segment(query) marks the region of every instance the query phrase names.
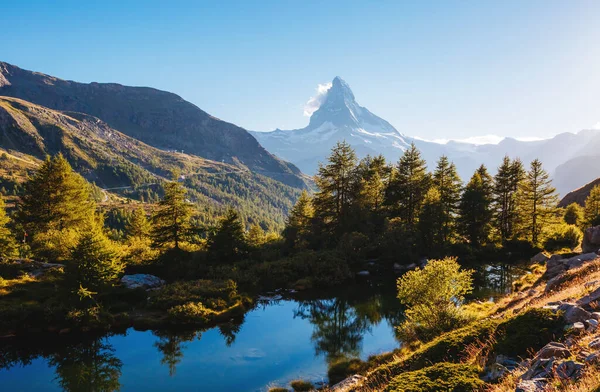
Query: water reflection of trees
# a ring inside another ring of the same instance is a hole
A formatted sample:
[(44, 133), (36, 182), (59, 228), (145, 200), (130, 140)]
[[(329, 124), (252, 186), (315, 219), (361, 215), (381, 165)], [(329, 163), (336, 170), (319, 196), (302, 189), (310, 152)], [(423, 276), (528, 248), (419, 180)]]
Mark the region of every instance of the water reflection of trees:
[(120, 381), (122, 363), (114, 354), (114, 348), (108, 342), (108, 337), (88, 336), (89, 337), (62, 338), (52, 337), (29, 339), (13, 339), (3, 342), (0, 346), (0, 369), (9, 369), (14, 366), (26, 366), (39, 357), (47, 360), (50, 366), (55, 367), (56, 380), (58, 384), (64, 391), (73, 392), (86, 391), (101, 392), (116, 391), (120, 389)]
[(515, 278), (522, 274), (524, 270), (520, 264), (500, 263), (488, 264), (480, 265), (475, 268), (474, 282), (476, 293), (475, 291), (476, 296), (483, 297), (497, 297), (510, 292)]
[[(187, 347), (186, 343), (201, 339), (202, 334), (206, 329), (202, 330), (170, 330), (154, 331), (153, 334), (159, 339), (153, 344), (162, 356), (161, 360), (161, 364), (167, 366), (170, 376), (175, 376), (177, 365), (183, 360), (185, 347)], [(239, 319), (233, 319), (228, 322), (222, 323), (217, 327), (227, 346), (231, 346), (235, 340), (237, 334), (240, 330), (243, 323), (243, 318)]]
[(306, 300), (299, 302), (294, 316), (309, 320), (313, 327), (312, 340), (315, 345), (315, 355), (324, 355), (328, 363), (331, 364), (343, 359), (359, 358), (361, 352), (364, 335), (371, 332), (372, 327), (377, 325), (385, 319), (393, 325), (401, 319), (401, 314), (397, 301), (391, 302), (387, 300), (386, 296), (374, 295), (366, 299), (355, 300), (343, 298), (328, 299)]
[(121, 375), (122, 362), (114, 354), (114, 349), (111, 345), (107, 343), (105, 338), (100, 338), (80, 343), (72, 346), (68, 346), (63, 350), (50, 357), (49, 364), (55, 367), (56, 379), (63, 390), (71, 392), (84, 392), (88, 391), (101, 392), (118, 391), (120, 387), (119, 379)]

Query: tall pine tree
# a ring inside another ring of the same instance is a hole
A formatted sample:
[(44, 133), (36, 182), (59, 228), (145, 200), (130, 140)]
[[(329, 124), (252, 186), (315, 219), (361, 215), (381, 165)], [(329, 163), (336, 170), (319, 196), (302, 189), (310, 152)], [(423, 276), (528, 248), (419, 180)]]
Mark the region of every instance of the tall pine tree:
[(4, 198), (0, 195), (0, 257), (8, 257), (15, 256), (17, 252), (17, 247), (15, 237), (14, 235), (8, 227), (10, 220), (6, 213), (5, 208)]
[(446, 244), (450, 241), (455, 228), (461, 192), (462, 183), (454, 164), (450, 162), (446, 156), (441, 156), (433, 174), (433, 183), (439, 192), (440, 202), (442, 206), (442, 212), (440, 232), (442, 243)]
[(154, 214), (152, 218), (153, 223), (152, 232), (153, 245), (156, 247), (166, 247), (171, 246), (176, 249), (180, 249), (181, 243), (187, 239), (190, 233), (191, 227), (190, 219), (193, 211), (193, 207), (185, 198), (186, 190), (179, 182), (173, 181), (165, 184), (165, 193), (163, 198), (159, 203), (158, 209)]
[(394, 215), (400, 217), (407, 227), (411, 227), (415, 224), (420, 212), (424, 197), (430, 187), (431, 181), (431, 177), (427, 172), (427, 168), (425, 160), (423, 160), (419, 151), (413, 143), (404, 153), (400, 159), (394, 172), (386, 193), (386, 203), (391, 206)]
[(286, 226), (283, 233), (287, 243), (291, 247), (304, 246), (308, 240), (311, 232), (311, 223), (314, 215), (314, 211), (312, 205), (312, 201), (306, 190), (303, 190), (295, 205), (291, 209), (287, 219)]
[(530, 168), (525, 177), (520, 183), (517, 199), (519, 204), (519, 212), (526, 238), (534, 245), (538, 245), (543, 227), (552, 221), (556, 214), (556, 205), (558, 201), (555, 188), (552, 186), (552, 182), (548, 173), (543, 169), (541, 161), (536, 159), (531, 162)]
[(338, 142), (333, 149), (326, 165), (320, 165), (315, 181), (319, 190), (313, 199), (314, 214), (317, 227), (321, 234), (328, 236), (341, 234), (350, 230), (350, 208), (354, 200), (357, 180), (355, 170), (357, 162), (356, 154), (350, 145), (345, 142)]
[(524, 176), (524, 170), (521, 161), (518, 159), (511, 161), (509, 157), (505, 156), (494, 178), (493, 198), (494, 220), (494, 226), (498, 233), (502, 243), (514, 237), (516, 224), (518, 217), (518, 212), (516, 206), (516, 194), (520, 183)]
[(458, 221), (458, 226), (460, 233), (466, 237), (471, 245), (475, 247), (479, 247), (489, 241), (491, 226), (491, 221), (493, 213), (491, 208), (492, 196), (492, 180), (483, 164), (473, 175), (466, 186), (461, 198), (459, 206), (460, 213)]
[(584, 221), (586, 226), (591, 226), (600, 225), (600, 185), (596, 185), (591, 191), (585, 202), (584, 215)]

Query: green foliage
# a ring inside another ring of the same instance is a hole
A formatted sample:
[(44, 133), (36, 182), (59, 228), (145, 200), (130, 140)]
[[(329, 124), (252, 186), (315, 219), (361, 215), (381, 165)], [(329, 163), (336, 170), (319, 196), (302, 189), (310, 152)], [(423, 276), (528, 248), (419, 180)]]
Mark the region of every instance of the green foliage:
[(83, 287), (90, 290), (99, 291), (103, 290), (115, 284), (119, 276), (123, 270), (123, 266), (120, 260), (120, 256), (119, 249), (105, 236), (97, 225), (92, 224), (88, 230), (82, 234), (76, 246), (72, 251), (70, 259), (67, 264), (65, 270), (66, 278), (72, 288)]
[(545, 237), (544, 244), (544, 249), (551, 251), (557, 251), (565, 248), (574, 249), (580, 244), (583, 237), (583, 233), (577, 226), (563, 223), (561, 224), (552, 225), (545, 229), (544, 236)]
[(68, 245), (77, 235), (73, 232), (85, 226), (95, 211), (95, 204), (90, 200), (89, 186), (82, 177), (75, 173), (65, 158), (59, 154), (52, 158), (48, 157), (42, 165), (36, 172), (25, 184), (25, 190), (20, 202), (17, 214), (17, 220), (27, 234), (31, 241), (31, 247), (36, 257), (48, 260), (62, 260), (65, 255), (65, 247), (61, 237), (69, 237)]
[(290, 384), (294, 392), (306, 392), (311, 391), (315, 388), (314, 387), (312, 383), (304, 380), (293, 380)]
[(419, 215), (423, 200), (430, 186), (431, 178), (427, 171), (427, 166), (416, 146), (412, 143), (410, 148), (405, 151), (399, 161), (396, 169), (393, 173), (386, 194), (386, 204), (390, 205), (397, 216), (401, 218), (407, 225), (412, 226), (416, 221)]
[(574, 225), (579, 227), (583, 224), (584, 220), (584, 209), (579, 204), (575, 203), (570, 203), (566, 208), (564, 212), (563, 218), (564, 222), (570, 225)]
[(247, 253), (248, 247), (245, 236), (244, 228), (239, 215), (235, 210), (229, 209), (224, 217), (221, 218), (217, 230), (209, 237), (209, 253), (214, 259), (220, 262), (232, 262), (238, 260)]
[(493, 215), (493, 211), (491, 207), (492, 199), (492, 179), (485, 166), (481, 166), (474, 174), (465, 188), (460, 200), (459, 208), (460, 214), (458, 220), (458, 228), (460, 233), (465, 236), (473, 247), (478, 248), (489, 241), (491, 230), (491, 223)]
[(424, 368), (419, 370), (403, 373), (393, 378), (385, 390), (391, 392), (435, 392), (440, 391), (471, 392), (477, 390), (485, 384), (479, 377), (479, 370), (476, 366), (465, 364), (439, 363), (432, 366)]
[(440, 260), (432, 260), (422, 269), (413, 270), (408, 272), (398, 279), (398, 297), (403, 304), (407, 306), (405, 322), (398, 329), (407, 340), (429, 340), (443, 332), (450, 330), (466, 322), (466, 318), (460, 309), (464, 296), (472, 291), (472, 270), (462, 270), (456, 260), (452, 258), (447, 258)]
[(151, 227), (150, 223), (147, 218), (145, 210), (141, 207), (137, 207), (134, 211), (130, 219), (127, 223), (126, 230), (127, 235), (129, 239), (133, 238), (139, 240), (145, 239), (149, 237), (151, 231)]
[(14, 235), (8, 227), (10, 220), (6, 214), (5, 208), (5, 204), (2, 195), (0, 195), (0, 256), (2, 258), (15, 256), (17, 253), (17, 246)]
[(201, 302), (189, 302), (182, 305), (177, 305), (169, 309), (168, 310), (168, 315), (172, 320), (184, 323), (205, 323), (209, 321), (211, 317), (215, 312), (211, 310), (206, 308)]
[(194, 281), (180, 281), (169, 284), (154, 293), (151, 297), (150, 303), (152, 307), (165, 310), (173, 307), (190, 303), (201, 303), (212, 310), (222, 310), (235, 304), (240, 298), (237, 291), (237, 286), (235, 282), (231, 280), (220, 281), (202, 280)]
[(494, 348), (495, 353), (506, 355), (512, 357), (525, 357), (531, 351), (537, 351), (550, 341), (558, 338), (563, 335), (564, 321), (561, 314), (557, 314), (548, 309), (540, 309), (534, 308), (527, 311), (500, 324), (498, 328), (498, 335), (497, 342)]
[(165, 185), (165, 193), (164, 197), (159, 203), (159, 207), (152, 217), (152, 237), (154, 246), (160, 248), (172, 246), (176, 249), (180, 249), (181, 243), (187, 239), (190, 233), (191, 228), (190, 221), (193, 209), (192, 205), (185, 199), (186, 191), (178, 182), (170, 182)]
[(452, 240), (452, 234), (455, 233), (455, 227), (462, 184), (460, 177), (459, 177), (454, 164), (450, 162), (446, 156), (441, 156), (433, 173), (433, 184), (438, 190), (440, 197), (441, 210), (442, 214), (440, 218), (440, 226), (432, 229), (438, 232), (443, 245), (445, 245)]
[(433, 248), (434, 249), (443, 247), (443, 236), (442, 229), (445, 223), (444, 216), (444, 207), (441, 200), (441, 196), (437, 187), (433, 186), (427, 192), (424, 199), (422, 207), (420, 211), (418, 225), (418, 230), (420, 238), (420, 248), (422, 249)]
[(531, 162), (530, 169), (526, 174), (523, 180), (519, 184), (518, 195), (517, 193), (520, 220), (526, 237), (534, 246), (538, 245), (542, 231), (545, 226), (553, 221), (556, 215), (556, 205), (558, 201), (555, 188), (551, 184), (551, 180), (549, 175), (542, 167), (542, 162), (536, 159)]
[(584, 222), (587, 227), (592, 226), (600, 224), (600, 185), (596, 185), (590, 192), (589, 196), (586, 198), (584, 212)]
[(333, 149), (326, 165), (321, 165), (315, 178), (318, 191), (313, 199), (314, 215), (319, 234), (328, 238), (334, 235), (344, 233), (350, 227), (351, 211), (351, 206), (354, 201), (356, 194), (353, 192), (356, 186), (356, 179), (355, 172), (357, 160), (355, 152), (347, 142), (338, 142)]
[(302, 248), (307, 246), (307, 242), (309, 239), (309, 235), (311, 228), (311, 222), (313, 218), (314, 212), (311, 199), (306, 190), (304, 190), (290, 212), (287, 219), (284, 235), (288, 246)]
[(499, 234), (502, 243), (513, 238), (516, 233), (516, 227), (518, 218), (517, 199), (517, 192), (520, 183), (526, 175), (521, 161), (518, 159), (511, 161), (509, 157), (505, 156), (494, 178), (493, 196), (495, 213), (494, 220), (494, 225)]

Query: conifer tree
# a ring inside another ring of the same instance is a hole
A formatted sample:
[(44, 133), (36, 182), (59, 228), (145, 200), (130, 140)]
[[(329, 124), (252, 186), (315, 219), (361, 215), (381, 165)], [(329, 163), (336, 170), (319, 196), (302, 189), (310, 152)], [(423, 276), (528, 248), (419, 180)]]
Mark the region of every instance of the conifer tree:
[(7, 227), (10, 220), (6, 213), (4, 199), (0, 196), (0, 257), (8, 257), (15, 256), (17, 252), (17, 246), (16, 242), (15, 237), (9, 228)]
[(538, 245), (541, 232), (543, 228), (546, 224), (550, 223), (556, 212), (556, 205), (558, 201), (555, 188), (552, 186), (552, 182), (547, 172), (543, 169), (541, 161), (535, 159), (531, 164), (530, 169), (527, 173), (524, 179), (520, 182), (518, 196), (519, 208), (519, 212), (525, 233), (528, 240), (534, 245)]
[(570, 203), (566, 208), (564, 212), (563, 218), (564, 222), (570, 225), (574, 225), (578, 227), (581, 227), (584, 221), (584, 210), (579, 204), (575, 203)]
[(127, 237), (132, 238), (139, 240), (145, 239), (149, 237), (151, 230), (151, 226), (146, 216), (146, 213), (143, 207), (139, 207), (134, 210), (132, 215), (130, 219), (127, 223), (126, 229)]
[(491, 178), (487, 172), (486, 166), (481, 166), (473, 175), (466, 186), (461, 198), (459, 206), (460, 214), (458, 220), (458, 226), (460, 233), (466, 237), (472, 246), (478, 247), (486, 243), (489, 239), (491, 224), (492, 212), (491, 205), (492, 199)]
[(17, 218), (26, 231), (30, 238), (34, 238), (36, 234), (52, 229), (59, 230), (66, 228), (75, 228), (85, 225), (95, 210), (95, 205), (90, 198), (89, 185), (81, 176), (74, 172), (68, 162), (62, 155), (58, 154), (52, 158), (48, 157), (37, 171), (25, 184), (24, 193), (19, 203)]
[(110, 286), (116, 282), (124, 267), (120, 260), (120, 254), (117, 246), (110, 241), (104, 234), (100, 225), (96, 222), (90, 222), (88, 229), (83, 232), (76, 246), (72, 252), (71, 258), (67, 264), (65, 271), (67, 280), (73, 288), (82, 287), (86, 289), (98, 292)]
[(315, 177), (315, 181), (319, 190), (313, 199), (314, 214), (319, 231), (326, 235), (339, 234), (343, 233), (349, 230), (350, 210), (351, 205), (354, 200), (355, 183), (356, 179), (355, 171), (357, 160), (355, 152), (347, 142), (338, 142), (333, 149), (326, 165), (320, 165), (318, 173)]
[(360, 179), (356, 185), (359, 187), (357, 199), (361, 209), (366, 212), (377, 213), (381, 210), (384, 199), (386, 186), (389, 180), (390, 170), (386, 164), (385, 159), (382, 155), (374, 157), (367, 156), (359, 163), (357, 173)]
[(518, 212), (516, 206), (516, 193), (520, 183), (524, 176), (524, 170), (521, 161), (518, 159), (511, 161), (509, 157), (505, 156), (501, 165), (498, 169), (497, 173), (494, 178), (493, 199), (494, 197), (494, 225), (499, 234), (502, 243), (514, 237), (515, 233), (515, 228), (518, 217)]
[(443, 226), (445, 222), (444, 217), (445, 210), (442, 202), (440, 193), (436, 186), (429, 187), (429, 189), (424, 198), (422, 207), (420, 211), (417, 224), (421, 242), (421, 249), (427, 249), (438, 248), (444, 245), (443, 237), (444, 233)]
[(406, 150), (400, 159), (391, 179), (386, 194), (386, 203), (391, 206), (394, 215), (400, 217), (407, 227), (411, 227), (415, 224), (421, 208), (425, 194), (427, 193), (431, 183), (431, 178), (427, 171), (426, 162), (422, 158), (420, 153), (413, 142), (408, 150)]
[(191, 228), (190, 220), (193, 210), (193, 206), (185, 200), (186, 190), (182, 185), (175, 181), (166, 184), (164, 197), (159, 203), (158, 209), (154, 214), (152, 218), (153, 227), (151, 232), (154, 246), (159, 247), (172, 246), (176, 249), (180, 249), (181, 243), (186, 240), (189, 235)]
[(454, 164), (450, 162), (446, 156), (441, 156), (433, 174), (433, 183), (438, 190), (442, 207), (441, 228), (441, 239), (443, 244), (447, 244), (450, 240), (455, 227), (456, 219), (458, 212), (462, 184), (457, 172)]
[(586, 198), (584, 212), (584, 220), (587, 227), (591, 226), (600, 225), (600, 185), (596, 185), (590, 192), (589, 196)]
[(311, 231), (311, 222), (313, 218), (314, 212), (311, 199), (306, 190), (303, 190), (295, 205), (291, 209), (287, 219), (286, 226), (283, 234), (289, 246), (293, 247), (307, 240)]
[(244, 227), (238, 213), (234, 209), (230, 208), (225, 215), (220, 220), (216, 232), (212, 234), (209, 240), (209, 251), (214, 257), (220, 261), (229, 262), (234, 261), (245, 254), (247, 250), (247, 244), (244, 231)]
[(252, 224), (246, 236), (246, 240), (249, 246), (256, 248), (260, 247), (262, 245), (266, 242), (267, 238), (265, 233), (261, 226), (257, 224)]

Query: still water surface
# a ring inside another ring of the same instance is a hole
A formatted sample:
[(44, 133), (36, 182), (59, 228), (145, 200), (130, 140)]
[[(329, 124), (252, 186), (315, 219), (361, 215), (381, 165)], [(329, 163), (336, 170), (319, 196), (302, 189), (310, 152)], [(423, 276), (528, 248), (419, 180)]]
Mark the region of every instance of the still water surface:
[[(294, 295), (278, 300), (262, 301), (241, 319), (203, 331), (138, 331), (130, 329), (124, 333), (92, 337), (69, 337), (0, 341), (0, 391), (132, 391), (265, 391), (271, 386), (287, 386), (291, 380), (300, 378), (318, 382), (326, 382), (328, 365), (341, 359), (358, 358), (366, 359), (370, 355), (392, 350), (400, 345), (393, 328), (402, 321), (402, 313), (392, 285), (379, 285), (367, 282), (310, 298), (304, 298)], [(507, 292), (514, 277), (523, 272), (517, 267), (502, 265), (480, 267), (476, 275), (477, 295), (484, 300)]]

